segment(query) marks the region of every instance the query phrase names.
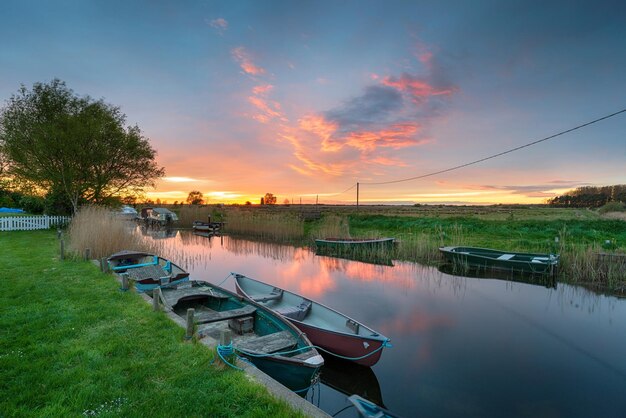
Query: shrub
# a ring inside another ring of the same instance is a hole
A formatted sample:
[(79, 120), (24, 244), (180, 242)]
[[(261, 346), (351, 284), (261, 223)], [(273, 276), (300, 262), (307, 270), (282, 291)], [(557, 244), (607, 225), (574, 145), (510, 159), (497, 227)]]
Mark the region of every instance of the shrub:
[(604, 205), (598, 209), (599, 213), (603, 214), (611, 212), (621, 212), (626, 211), (626, 205), (625, 203), (616, 201), (612, 201)]

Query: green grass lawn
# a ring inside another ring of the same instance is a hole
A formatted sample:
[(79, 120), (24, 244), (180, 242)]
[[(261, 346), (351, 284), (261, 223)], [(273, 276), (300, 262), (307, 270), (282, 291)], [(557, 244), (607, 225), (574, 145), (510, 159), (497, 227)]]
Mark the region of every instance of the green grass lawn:
[(156, 313), (134, 292), (121, 292), (113, 276), (101, 273), (94, 265), (85, 261), (58, 261), (58, 243), (54, 232), (48, 231), (0, 232), (0, 277), (2, 284), (0, 295), (0, 417), (24, 416), (41, 417), (67, 416), (136, 417), (235, 417), (298, 416), (291, 408), (268, 393), (265, 387), (252, 382), (241, 372), (211, 366), (212, 351), (200, 344), (183, 342), (184, 331), (172, 322), (162, 313)]

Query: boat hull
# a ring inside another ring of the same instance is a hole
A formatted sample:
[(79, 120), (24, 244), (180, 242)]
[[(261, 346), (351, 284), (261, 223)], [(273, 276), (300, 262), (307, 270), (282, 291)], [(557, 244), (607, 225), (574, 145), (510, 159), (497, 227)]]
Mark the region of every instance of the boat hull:
[(351, 358), (349, 359), (364, 357), (360, 359), (351, 361), (369, 367), (373, 366), (379, 361), (382, 354), (384, 341), (370, 339), (363, 337), (337, 333), (316, 327), (294, 320), (289, 320), (305, 334), (313, 344), (331, 352), (341, 358), (341, 356)]
[(348, 248), (355, 249), (359, 248), (366, 249), (378, 249), (393, 248), (395, 238), (382, 238), (380, 239), (316, 239), (315, 241), (317, 248)]

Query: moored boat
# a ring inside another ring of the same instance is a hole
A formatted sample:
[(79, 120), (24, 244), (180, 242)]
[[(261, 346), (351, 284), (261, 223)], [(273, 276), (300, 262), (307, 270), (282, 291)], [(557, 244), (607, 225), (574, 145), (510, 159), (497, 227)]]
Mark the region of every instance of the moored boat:
[(471, 247), (452, 246), (438, 248), (444, 257), (456, 265), (465, 268), (476, 268), (493, 269), (522, 272), (533, 274), (547, 274), (552, 275), (556, 274), (559, 260), (559, 255), (551, 254), (508, 252), (499, 250)]
[(248, 299), (260, 303), (285, 317), (303, 332), (314, 344), (330, 354), (368, 366), (372, 366), (379, 361), (383, 348), (389, 345), (390, 339), (357, 321), (339, 312), (320, 303), (308, 299), (302, 296), (260, 281), (233, 272), (237, 293)]
[(263, 306), (219, 287), (202, 281), (192, 281), (175, 289), (170, 288), (161, 290), (161, 298), (165, 306), (183, 318), (190, 307), (195, 310), (194, 321), (197, 325), (196, 333), (199, 338), (213, 339), (212, 343), (217, 344), (223, 331), (230, 330), (232, 334), (232, 347), (237, 354), (245, 357), (262, 371), (292, 390), (299, 391), (306, 390), (315, 382), (324, 363), (323, 359), (304, 334), (285, 319)]
[(153, 290), (158, 287), (169, 286), (175, 286), (189, 280), (189, 273), (177, 265), (168, 260), (153, 254), (139, 251), (134, 251), (124, 250), (117, 253), (113, 254), (107, 259), (110, 270), (117, 274), (127, 274), (129, 279), (134, 281), (136, 290), (142, 292)]
[(360, 239), (325, 238), (327, 239), (316, 239), (315, 242), (317, 248), (358, 249), (362, 248), (365, 249), (389, 249), (393, 248), (395, 238)]

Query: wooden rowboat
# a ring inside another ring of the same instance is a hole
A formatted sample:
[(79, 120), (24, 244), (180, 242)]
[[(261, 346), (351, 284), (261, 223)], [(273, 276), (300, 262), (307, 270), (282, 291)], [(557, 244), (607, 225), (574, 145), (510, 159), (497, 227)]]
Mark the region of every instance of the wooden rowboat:
[(523, 272), (533, 274), (547, 274), (552, 275), (556, 274), (559, 259), (559, 255), (549, 254), (509, 252), (497, 250), (472, 247), (443, 247), (439, 249), (446, 259), (460, 267), (492, 269)]
[(324, 239), (316, 239), (315, 242), (317, 248), (334, 248), (341, 249), (339, 248), (361, 249), (359, 248), (368, 249), (383, 249), (387, 248), (389, 249), (393, 248), (395, 238), (362, 239), (351, 239), (329, 238)]
[(306, 390), (315, 382), (324, 363), (323, 359), (304, 334), (281, 316), (261, 305), (246, 299), (224, 289), (203, 281), (191, 281), (175, 289), (169, 288), (161, 290), (161, 299), (164, 305), (182, 318), (186, 317), (187, 309), (191, 308), (195, 310), (194, 321), (197, 325), (196, 334), (199, 338), (209, 340), (212, 345), (217, 345), (224, 330), (230, 330), (232, 334), (232, 346), (236, 354), (245, 357), (258, 368), (285, 386), (296, 391)]
[(389, 339), (359, 322), (318, 302), (313, 301), (296, 294), (250, 278), (233, 272), (236, 282), (237, 293), (253, 301), (260, 303), (285, 317), (303, 332), (315, 345), (336, 356), (353, 361), (366, 366), (372, 366), (378, 362), (384, 347), (389, 346)]
[(117, 274), (127, 274), (129, 279), (134, 280), (136, 290), (142, 292), (153, 290), (158, 287), (169, 286), (175, 286), (189, 280), (189, 273), (177, 265), (168, 260), (153, 254), (137, 251), (124, 250), (110, 256), (107, 260), (110, 270)]

